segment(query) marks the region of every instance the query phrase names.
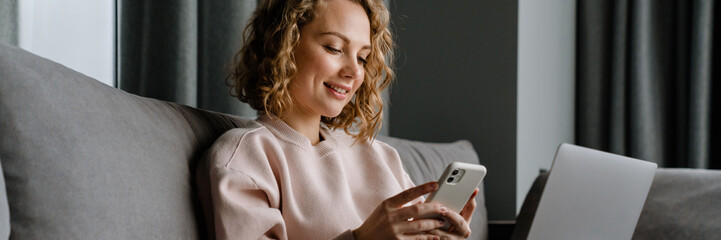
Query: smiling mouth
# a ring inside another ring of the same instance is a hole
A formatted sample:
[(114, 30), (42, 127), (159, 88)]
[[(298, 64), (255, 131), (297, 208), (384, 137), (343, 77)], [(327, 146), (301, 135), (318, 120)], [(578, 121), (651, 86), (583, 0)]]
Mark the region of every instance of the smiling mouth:
[(343, 89), (339, 87), (333, 86), (327, 83), (323, 83), (326, 87), (331, 89), (341, 94), (344, 94), (348, 91), (345, 89)]

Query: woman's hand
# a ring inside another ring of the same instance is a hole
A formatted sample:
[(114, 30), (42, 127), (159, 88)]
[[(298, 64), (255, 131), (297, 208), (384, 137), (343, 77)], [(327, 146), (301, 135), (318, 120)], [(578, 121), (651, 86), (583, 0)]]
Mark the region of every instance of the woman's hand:
[[(358, 240), (371, 239), (440, 239), (441, 237), (450, 238), (470, 237), (470, 231), (466, 218), (438, 203), (421, 203), (406, 207), (403, 207), (403, 205), (425, 194), (435, 191), (438, 187), (437, 182), (430, 182), (404, 191), (382, 202), (358, 229), (353, 230), (354, 237)], [(443, 216), (445, 220), (433, 219), (425, 219), (417, 218), (426, 215), (439, 215)], [(444, 226), (444, 221), (448, 221), (451, 225), (451, 229), (447, 231), (438, 230)], [(473, 209), (470, 209), (470, 213), (465, 213), (470, 216)]]
[[(479, 191), (477, 187), (459, 214), (454, 213), (453, 211), (449, 211), (449, 214), (445, 216), (449, 220), (452, 225), (448, 230), (443, 230), (439, 229), (431, 230), (429, 233), (439, 236), (443, 239), (465, 239), (470, 237), (470, 229), (469, 225), (472, 219), (472, 215), (476, 207), (476, 203), (475, 198)], [(467, 232), (464, 228), (468, 228)], [(464, 226), (459, 228), (458, 226)]]
[(479, 192), (479, 188), (476, 188), (471, 196), (460, 213), (461, 216), (470, 224), (472, 219), (472, 215), (477, 205), (475, 199), (475, 198)]

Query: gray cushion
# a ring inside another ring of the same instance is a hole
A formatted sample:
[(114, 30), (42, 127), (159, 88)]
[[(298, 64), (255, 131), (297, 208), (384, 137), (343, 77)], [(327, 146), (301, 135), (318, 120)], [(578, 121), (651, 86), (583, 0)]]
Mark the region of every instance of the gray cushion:
[[(721, 171), (717, 170), (687, 169), (658, 169), (637, 224), (634, 234), (632, 239), (715, 239), (721, 236), (721, 200)], [(535, 181), (525, 199), (517, 220), (514, 232), (513, 239), (525, 239), (531, 224), (547, 178), (547, 174), (542, 174)]]
[(685, 169), (658, 169), (634, 233), (633, 239), (718, 239), (721, 235), (721, 171), (717, 170)]
[(230, 128), (246, 126), (251, 121), (199, 110), (184, 106), (136, 96), (110, 87), (58, 64), (0, 42), (0, 156), (6, 182), (11, 224), (11, 238), (18, 239), (194, 239), (204, 236), (202, 218), (191, 175), (198, 156), (221, 134)]
[[(479, 164), (479, 159), (472, 145), (469, 141), (463, 140), (450, 143), (431, 143), (407, 140), (384, 136), (378, 136), (378, 140), (385, 142), (394, 147), (398, 151), (406, 171), (416, 185), (432, 181), (437, 181), (448, 164), (454, 162), (462, 162)], [(476, 198), (477, 206), (476, 210), (473, 215), (471, 224), (472, 236), (468, 239), (487, 239), (488, 235), (487, 218), (487, 214), (484, 195), (483, 184), (478, 187), (480, 191)]]

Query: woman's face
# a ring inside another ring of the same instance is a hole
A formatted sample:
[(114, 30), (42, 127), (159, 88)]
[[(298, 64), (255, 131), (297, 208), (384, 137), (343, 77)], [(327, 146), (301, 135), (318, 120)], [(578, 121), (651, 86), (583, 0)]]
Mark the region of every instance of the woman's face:
[(294, 51), (297, 73), (290, 83), (290, 95), (293, 100), (293, 112), (309, 116), (319, 116), (334, 117), (339, 115), (345, 105), (349, 102), (356, 91), (364, 80), (364, 64), (371, 50), (370, 45), (370, 24), (364, 9), (359, 5), (347, 0), (328, 0), (317, 9), (315, 19), (300, 29), (300, 39)]

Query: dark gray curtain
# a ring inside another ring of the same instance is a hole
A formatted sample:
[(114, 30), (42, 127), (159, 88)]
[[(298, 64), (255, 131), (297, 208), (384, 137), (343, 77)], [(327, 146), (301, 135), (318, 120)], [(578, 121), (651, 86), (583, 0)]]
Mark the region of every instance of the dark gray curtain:
[(719, 87), (713, 81), (719, 74), (712, 69), (718, 50), (714, 43), (714, 35), (718, 35), (718, 23), (714, 16), (718, 11), (718, 5), (711, 0), (579, 0), (577, 16), (577, 71), (576, 142), (581, 145), (655, 162), (665, 167), (719, 168), (721, 164), (719, 135), (721, 103)]
[(243, 116), (256, 116), (255, 111), (245, 104), (230, 96), (229, 89), (225, 83), (228, 65), (232, 60), (234, 53), (240, 48), (244, 26), (257, 5), (256, 0), (162, 0), (156, 1), (134, 0), (119, 0), (118, 15), (118, 87), (131, 93), (153, 98), (185, 104), (190, 106)]
[(18, 13), (17, 4), (17, 0), (0, 0), (0, 42), (4, 42), (13, 45), (18, 45)]

